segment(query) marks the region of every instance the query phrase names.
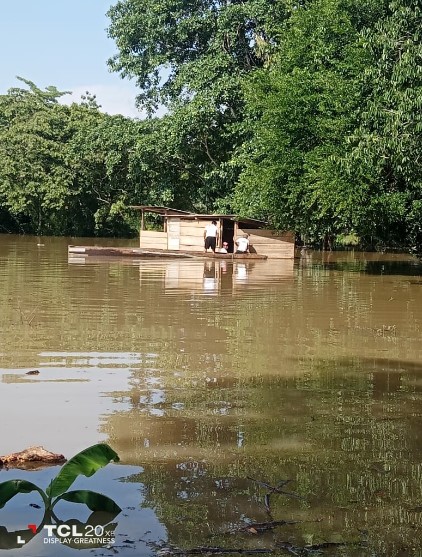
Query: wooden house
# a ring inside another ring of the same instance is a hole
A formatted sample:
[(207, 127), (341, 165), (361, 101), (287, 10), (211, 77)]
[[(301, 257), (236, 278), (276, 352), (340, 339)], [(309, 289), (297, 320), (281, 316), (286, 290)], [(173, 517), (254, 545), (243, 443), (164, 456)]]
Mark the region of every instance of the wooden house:
[[(235, 251), (235, 242), (238, 237), (247, 233), (249, 237), (251, 254), (263, 255), (270, 259), (294, 259), (294, 233), (267, 229), (265, 222), (250, 218), (239, 218), (234, 215), (212, 214), (198, 214), (165, 207), (140, 205), (131, 207), (140, 211), (140, 250), (159, 250), (186, 253), (203, 253), (204, 241), (204, 227), (215, 219), (219, 230), (219, 236), (218, 247), (221, 247), (223, 242), (228, 242), (230, 254)], [(145, 230), (145, 213), (153, 213), (158, 216), (161, 223), (161, 230)]]

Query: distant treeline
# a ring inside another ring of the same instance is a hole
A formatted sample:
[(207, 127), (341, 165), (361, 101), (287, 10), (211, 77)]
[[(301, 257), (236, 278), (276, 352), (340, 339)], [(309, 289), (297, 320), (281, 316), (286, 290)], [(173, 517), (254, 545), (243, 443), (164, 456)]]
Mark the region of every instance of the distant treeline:
[[(77, 104), (65, 106), (57, 102), (64, 93), (51, 86), (44, 90), (23, 78), (23, 88), (15, 88), (0, 97), (0, 232), (70, 235), (125, 236), (137, 233), (137, 219), (127, 207), (132, 204), (155, 204), (202, 212), (219, 211), (268, 220), (272, 227), (295, 230), (302, 241), (310, 245), (358, 244), (367, 248), (397, 247), (422, 251), (422, 87), (422, 21), (420, 0), (232, 0), (181, 2), (177, 0), (122, 0), (109, 10), (109, 33), (117, 45), (117, 55), (108, 62), (112, 70), (136, 80), (139, 87), (138, 105), (149, 112), (150, 119), (137, 120), (103, 114), (90, 92)], [(164, 117), (153, 116), (159, 106), (167, 107)]]

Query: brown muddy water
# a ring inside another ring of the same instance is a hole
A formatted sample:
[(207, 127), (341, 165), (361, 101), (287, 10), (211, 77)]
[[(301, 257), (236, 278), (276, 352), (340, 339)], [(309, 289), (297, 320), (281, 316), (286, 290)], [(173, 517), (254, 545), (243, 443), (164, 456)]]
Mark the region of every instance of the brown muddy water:
[[(422, 266), (408, 255), (306, 253), (293, 262), (215, 262), (199, 260), (68, 260), (66, 244), (83, 241), (51, 238), (0, 236), (0, 455), (38, 444), (69, 457), (90, 445), (104, 440), (117, 452), (122, 460), (71, 486), (103, 492), (124, 510), (108, 526), (114, 530), (115, 543), (101, 548), (54, 543), (44, 530), (23, 545), (16, 536), (31, 524), (42, 525), (41, 501), (36, 492), (12, 498), (0, 512), (0, 549), (20, 557), (70, 555), (80, 550), (93, 555), (163, 556), (168, 548), (224, 547), (228, 549), (268, 550), (270, 555), (308, 555), (366, 557), (422, 555), (422, 342)], [(0, 470), (0, 482), (21, 477), (45, 488), (59, 467), (30, 471)], [(90, 510), (64, 501), (54, 509), (58, 519), (88, 521)], [(262, 532), (257, 523), (284, 522)], [(119, 245), (123, 242), (97, 241), (101, 245)]]

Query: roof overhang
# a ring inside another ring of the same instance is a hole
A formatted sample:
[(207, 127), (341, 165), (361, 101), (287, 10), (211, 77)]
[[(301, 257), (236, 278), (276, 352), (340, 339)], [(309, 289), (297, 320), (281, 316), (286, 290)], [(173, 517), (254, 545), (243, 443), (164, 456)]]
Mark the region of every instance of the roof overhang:
[(230, 220), (240, 223), (249, 224), (255, 227), (263, 227), (268, 224), (264, 221), (260, 220), (246, 217), (240, 217), (236, 215), (218, 214), (210, 214), (206, 215), (202, 214), (195, 214), (191, 213), (193, 214), (184, 215), (180, 218), (186, 219), (205, 220), (217, 220), (221, 219)]
[(143, 212), (149, 212), (161, 215), (161, 216), (166, 217), (176, 216), (188, 221), (188, 219), (195, 220), (218, 220), (223, 219), (245, 224), (255, 227), (264, 227), (269, 224), (264, 221), (246, 217), (241, 217), (231, 214), (201, 214), (160, 206), (134, 205), (129, 207)]
[(165, 216), (170, 215), (187, 215), (192, 214), (189, 212), (162, 206), (135, 205), (131, 205), (129, 208), (137, 210), (144, 212), (150, 212), (158, 214)]

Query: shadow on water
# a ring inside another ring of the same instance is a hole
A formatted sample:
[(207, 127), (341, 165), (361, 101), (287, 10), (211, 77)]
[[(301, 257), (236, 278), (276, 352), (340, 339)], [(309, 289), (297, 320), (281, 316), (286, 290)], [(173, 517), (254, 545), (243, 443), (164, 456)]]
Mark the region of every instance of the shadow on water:
[(301, 256), (301, 261), (311, 265), (316, 268), (326, 269), (331, 271), (365, 273), (371, 275), (389, 275), (422, 276), (422, 261), (414, 256), (403, 254), (375, 253), (371, 253), (329, 252), (313, 252), (309, 253), (305, 251)]
[(420, 261), (410, 262), (383, 262), (356, 262), (352, 263), (348, 262), (330, 262), (322, 264), (322, 268), (334, 271), (349, 272), (355, 272), (364, 273), (372, 275), (399, 275), (420, 277), (422, 274), (422, 264)]

